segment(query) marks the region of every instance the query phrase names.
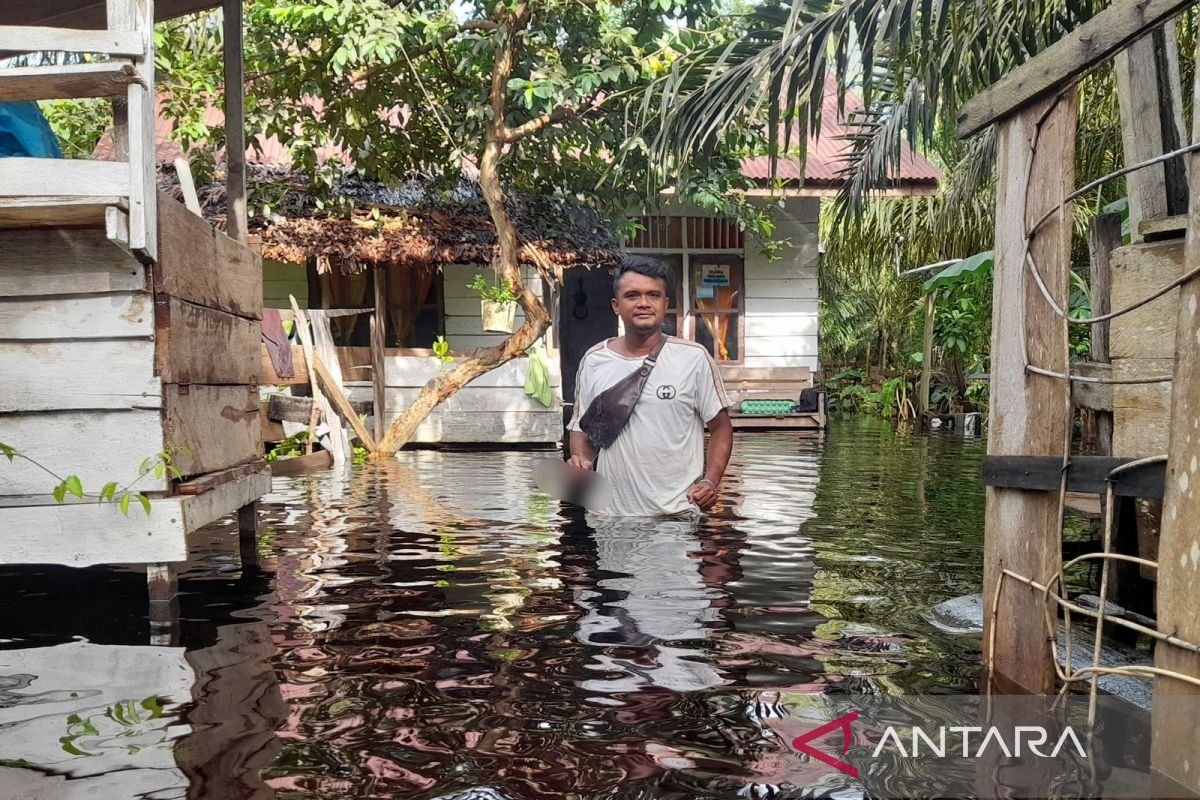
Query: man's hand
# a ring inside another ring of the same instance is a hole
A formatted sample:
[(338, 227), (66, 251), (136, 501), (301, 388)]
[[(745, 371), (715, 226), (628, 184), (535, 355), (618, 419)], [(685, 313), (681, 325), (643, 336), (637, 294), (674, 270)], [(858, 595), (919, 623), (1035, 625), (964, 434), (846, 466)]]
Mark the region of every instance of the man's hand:
[(576, 454), (571, 456), (567, 463), (569, 465), (581, 469), (590, 471), (593, 467), (593, 461), (581, 455)]
[(718, 493), (714, 484), (706, 479), (702, 479), (692, 485), (688, 491), (687, 498), (690, 502), (694, 503), (702, 509), (706, 511), (712, 508), (715, 504), (718, 498)]

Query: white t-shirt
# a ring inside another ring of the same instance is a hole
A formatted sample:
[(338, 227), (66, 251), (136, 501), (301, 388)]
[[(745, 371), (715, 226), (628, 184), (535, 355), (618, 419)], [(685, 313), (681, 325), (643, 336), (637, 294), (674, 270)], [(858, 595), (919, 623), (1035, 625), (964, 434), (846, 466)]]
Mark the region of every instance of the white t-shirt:
[[(611, 499), (604, 507), (590, 510), (601, 514), (644, 517), (699, 513), (699, 509), (687, 500), (687, 491), (704, 473), (704, 425), (730, 404), (716, 365), (706, 348), (699, 344), (669, 336), (627, 424), (612, 445), (598, 453), (597, 470), (611, 485)], [(610, 348), (610, 340), (594, 345), (582, 358), (576, 380), (574, 412), (568, 429), (581, 432), (579, 421), (597, 394), (616, 384), (641, 366), (645, 357), (624, 357)]]

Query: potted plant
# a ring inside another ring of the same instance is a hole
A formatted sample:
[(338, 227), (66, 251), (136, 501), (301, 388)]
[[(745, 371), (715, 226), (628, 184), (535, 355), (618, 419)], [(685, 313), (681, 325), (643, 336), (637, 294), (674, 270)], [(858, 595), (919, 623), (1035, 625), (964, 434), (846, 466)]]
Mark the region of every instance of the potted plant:
[(481, 312), (482, 326), (485, 331), (512, 333), (515, 325), (515, 316), (517, 304), (511, 281), (505, 281), (503, 286), (490, 285), (483, 275), (476, 275), (469, 287), (481, 296)]

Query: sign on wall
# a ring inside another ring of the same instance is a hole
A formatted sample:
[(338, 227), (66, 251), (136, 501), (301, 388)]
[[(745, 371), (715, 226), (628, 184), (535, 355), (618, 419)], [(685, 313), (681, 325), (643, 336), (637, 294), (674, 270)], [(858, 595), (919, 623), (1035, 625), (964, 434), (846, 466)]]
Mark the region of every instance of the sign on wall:
[(729, 286), (731, 282), (730, 273), (730, 265), (726, 264), (704, 264), (700, 266), (701, 272), (701, 283), (705, 286)]

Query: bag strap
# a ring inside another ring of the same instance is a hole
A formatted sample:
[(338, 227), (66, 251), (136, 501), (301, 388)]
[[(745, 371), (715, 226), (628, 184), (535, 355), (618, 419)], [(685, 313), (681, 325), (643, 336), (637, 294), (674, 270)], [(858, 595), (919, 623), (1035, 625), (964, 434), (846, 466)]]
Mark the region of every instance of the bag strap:
[(666, 333), (662, 333), (659, 341), (644, 360), (641, 369), (642, 384), (644, 385), (645, 381), (656, 364), (658, 358), (670, 337)]

